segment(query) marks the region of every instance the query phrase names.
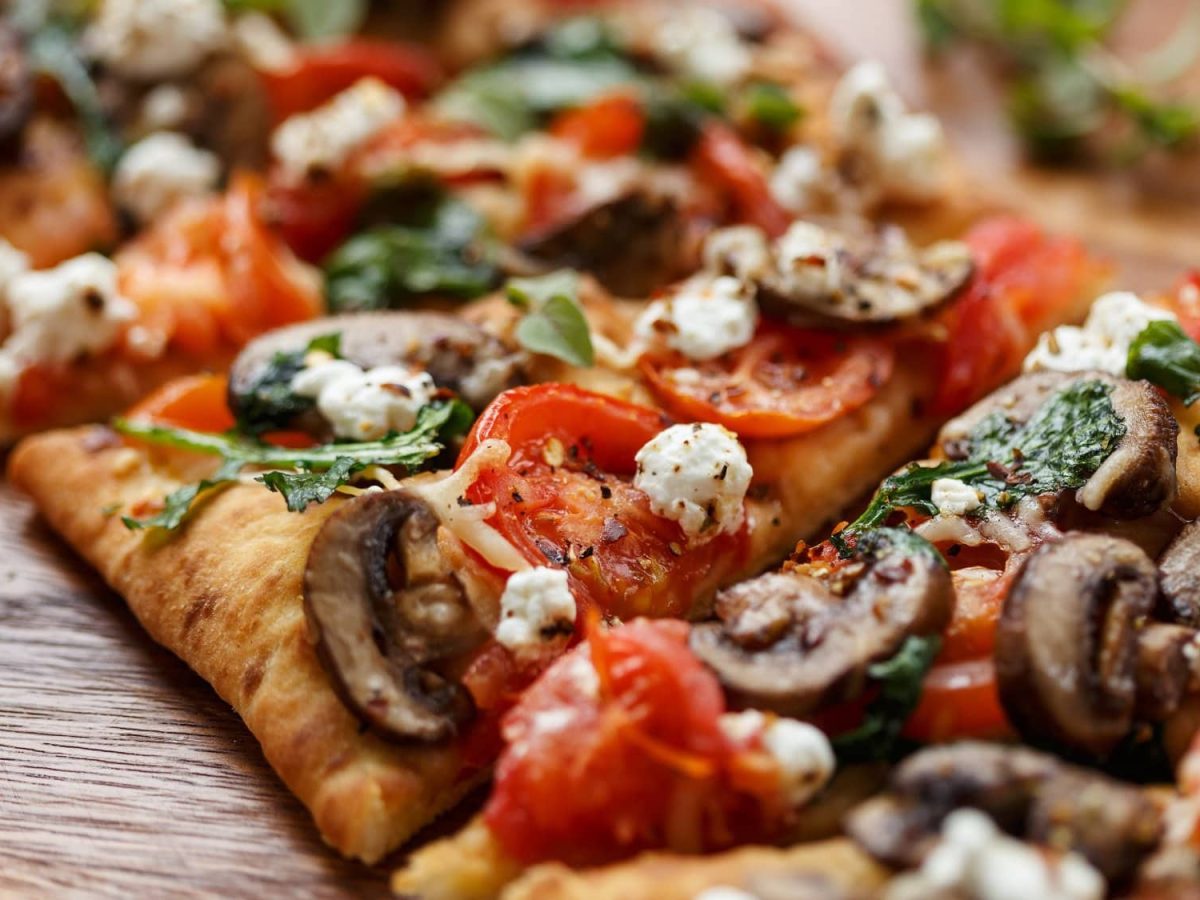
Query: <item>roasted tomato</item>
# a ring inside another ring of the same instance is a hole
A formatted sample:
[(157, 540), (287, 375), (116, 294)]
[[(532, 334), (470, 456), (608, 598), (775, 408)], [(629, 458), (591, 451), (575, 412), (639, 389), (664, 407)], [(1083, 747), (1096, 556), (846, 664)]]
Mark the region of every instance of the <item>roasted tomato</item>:
[(1169, 299), (1168, 305), (1178, 316), (1181, 326), (1193, 340), (1200, 340), (1200, 270), (1195, 270), (1190, 272), (1178, 282)]
[(261, 73), (277, 121), (314, 108), (365, 77), (376, 77), (410, 98), (420, 98), (428, 95), (441, 79), (441, 70), (435, 58), (422, 47), (397, 42), (355, 38), (334, 44), (312, 45), (298, 49), (293, 63), (283, 69)]
[(593, 628), (588, 640), (557, 661), (524, 695), (502, 722), (507, 751), (500, 756), (494, 787), (483, 817), (508, 854), (525, 863), (555, 859), (578, 865), (597, 864), (652, 847), (694, 852), (769, 837), (785, 813), (780, 797), (778, 771), (765, 753), (734, 746), (718, 725), (725, 703), (717, 679), (688, 651), (686, 623), (638, 620), (609, 631)]
[(272, 176), (264, 200), (265, 218), (293, 252), (303, 260), (314, 263), (320, 262), (349, 236), (367, 191), (357, 178), (349, 177), (296, 181)]
[(903, 736), (923, 742), (941, 742), (969, 738), (1002, 738), (1012, 735), (1012, 729), (1000, 704), (993, 660), (989, 657), (935, 665), (925, 677), (920, 701), (904, 726)]
[(799, 329), (777, 324), (763, 324), (750, 344), (709, 362), (695, 362), (675, 352), (645, 354), (638, 365), (653, 393), (669, 412), (683, 419), (716, 422), (746, 438), (784, 438), (808, 432), (867, 403), (892, 374), (896, 352), (886, 339), (856, 337)]
[(692, 165), (703, 182), (715, 184), (727, 195), (735, 220), (761, 227), (769, 236), (776, 237), (783, 233), (791, 223), (792, 218), (776, 201), (770, 191), (765, 166), (755, 158), (751, 149), (728, 124), (713, 121), (706, 125), (693, 152)]
[(144, 398), (128, 411), (127, 417), (153, 420), (159, 424), (205, 432), (224, 432), (236, 424), (227, 404), (228, 380), (225, 375), (199, 374), (177, 379), (166, 384)]
[(610, 158), (633, 154), (641, 145), (646, 125), (645, 113), (636, 99), (626, 94), (612, 94), (600, 97), (581, 107), (565, 111), (557, 116), (548, 128), (552, 135), (574, 145), (586, 156), (597, 158)]
[(724, 534), (690, 547), (679, 525), (650, 511), (648, 498), (631, 484), (637, 451), (666, 426), (661, 414), (654, 410), (559, 383), (511, 389), (498, 397), (478, 419), (460, 455), (460, 465), (484, 439), (504, 439), (513, 452), (506, 466), (484, 471), (467, 492), (467, 499), (476, 504), (496, 502), (496, 514), (487, 520), (533, 564), (565, 567), (569, 572), (572, 590), (580, 604), (625, 619), (637, 616), (686, 616), (695, 597), (737, 568), (744, 556), (744, 529), (736, 534)]

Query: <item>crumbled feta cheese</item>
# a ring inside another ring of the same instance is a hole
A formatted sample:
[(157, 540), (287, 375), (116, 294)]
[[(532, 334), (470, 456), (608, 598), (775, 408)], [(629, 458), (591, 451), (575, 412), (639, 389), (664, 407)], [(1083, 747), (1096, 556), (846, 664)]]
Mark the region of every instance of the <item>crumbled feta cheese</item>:
[(364, 78), (320, 107), (310, 112), (293, 116), (281, 124), (272, 135), (271, 144), (272, 150), (287, 176), (299, 180), (312, 174), (334, 171), (357, 149), (404, 113), (406, 107), (403, 96), (377, 78)]
[(29, 366), (40, 363), (59, 364), (72, 362), (81, 357), (98, 353), (112, 346), (123, 324), (136, 317), (136, 306), (118, 293), (116, 265), (98, 253), (88, 253), (65, 262), (52, 269), (16, 273), (8, 282), (6, 294), (11, 332), (1, 348), (3, 380), (7, 382)]
[(16, 277), (29, 271), (30, 265), (28, 256), (0, 237), (0, 301), (6, 296), (8, 287)]
[(976, 489), (957, 479), (949, 478), (940, 478), (934, 480), (931, 486), (931, 501), (941, 514), (947, 516), (962, 516), (979, 508), (982, 504), (981, 497)]
[(103, 0), (95, 18), (85, 34), (84, 44), (92, 56), (120, 75), (132, 79), (152, 81), (184, 75), (196, 68), (208, 56), (225, 45), (227, 37), (225, 13), (221, 0)]
[(790, 212), (798, 214), (813, 209), (828, 183), (829, 176), (818, 153), (810, 147), (796, 146), (787, 150), (780, 158), (769, 180), (770, 193), (780, 205)]
[(804, 295), (840, 294), (845, 273), (842, 263), (846, 243), (833, 232), (809, 222), (796, 221), (775, 241), (774, 250), (781, 287), (785, 292)]
[(191, 103), (185, 90), (177, 84), (159, 84), (149, 91), (142, 100), (140, 114), (139, 126), (150, 132), (177, 129), (188, 117), (191, 107)]
[(204, 195), (214, 189), (220, 176), (220, 163), (214, 154), (194, 146), (186, 136), (173, 132), (160, 132), (151, 135), (134, 144), (121, 156), (113, 176), (112, 191), (118, 205), (130, 212), (142, 224), (150, 222), (181, 199)]
[(864, 61), (853, 67), (836, 86), (830, 104), (830, 119), (835, 139), (840, 149), (855, 156), (871, 186), (886, 198), (922, 202), (938, 198), (945, 189), (948, 167), (946, 139), (940, 122), (929, 114), (910, 114), (894, 89), (883, 66), (876, 61)]
[(707, 270), (723, 274), (732, 274), (739, 280), (745, 282), (764, 279), (769, 276), (774, 266), (770, 247), (765, 232), (754, 226), (743, 225), (723, 228), (714, 231), (706, 238), (703, 248), (703, 263)]
[(637, 470), (633, 484), (649, 497), (651, 510), (661, 516), (678, 522), (690, 540), (738, 530), (744, 521), (744, 501), (753, 473), (744, 449), (732, 432), (717, 424), (699, 423), (673, 426), (664, 430), (642, 447), (636, 455)]
[(573, 633), (576, 614), (576, 603), (570, 591), (566, 570), (546, 567), (533, 567), (510, 575), (500, 600), (500, 620), (495, 633), (496, 640), (522, 662), (540, 662), (560, 651)]
[(233, 22), (232, 35), (238, 51), (255, 69), (268, 72), (285, 70), (296, 62), (295, 45), (279, 26), (274, 19), (264, 13), (251, 11), (238, 16)]
[(759, 900), (756, 895), (732, 886), (718, 885), (703, 890), (695, 895), (693, 900)]
[(748, 343), (752, 338), (758, 322), (758, 308), (747, 285), (733, 277), (700, 274), (683, 283), (671, 297), (651, 303), (635, 324), (635, 336), (647, 342), (658, 341), (694, 360), (701, 361), (713, 359)]
[(688, 77), (720, 86), (732, 86), (745, 76), (751, 65), (751, 54), (729, 19), (716, 10), (693, 6), (682, 8), (670, 8), (669, 13), (660, 19), (653, 37), (654, 53), (671, 69)]
[(1041, 335), (1036, 346), (1025, 359), (1024, 371), (1054, 370), (1067, 372), (1097, 370), (1120, 376), (1125, 376), (1129, 350), (1133, 341), (1152, 321), (1177, 319), (1167, 310), (1147, 304), (1135, 294), (1127, 292), (1112, 292), (1096, 300), (1083, 326), (1061, 326)]
[(336, 436), (361, 441), (379, 440), (391, 432), (406, 432), (414, 426), (420, 409), (430, 403), (436, 390), (432, 377), (425, 371), (415, 372), (400, 366), (381, 366), (365, 371), (347, 360), (327, 359), (302, 369), (294, 377), (290, 386), (297, 395), (315, 398), (318, 411), (329, 421)]
[(1004, 835), (984, 813), (971, 809), (960, 809), (948, 816), (943, 824), (941, 841), (927, 857), (918, 871), (894, 880), (887, 893), (888, 900), (913, 900), (935, 896), (964, 896), (981, 900), (1022, 900), (1035, 897), (1045, 900), (1100, 900), (1107, 892), (1103, 876), (1078, 854), (1067, 853), (1058, 858)]
[(836, 761), (830, 742), (820, 730), (809, 724), (786, 718), (769, 718), (757, 710), (746, 710), (740, 712), (723, 714), (717, 723), (725, 735), (735, 743), (744, 744), (761, 737), (764, 750), (778, 763), (782, 789), (790, 804), (796, 808), (802, 806), (818, 792), (831, 778), (836, 766)]

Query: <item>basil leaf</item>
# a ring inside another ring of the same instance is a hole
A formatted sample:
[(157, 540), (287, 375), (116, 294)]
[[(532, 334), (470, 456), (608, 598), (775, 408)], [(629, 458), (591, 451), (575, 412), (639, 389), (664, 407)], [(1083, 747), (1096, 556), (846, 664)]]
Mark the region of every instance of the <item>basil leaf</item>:
[(1186, 406), (1200, 399), (1200, 345), (1189, 337), (1176, 322), (1168, 320), (1152, 321), (1135, 339), (1130, 347), (1126, 368), (1126, 375), (1132, 379), (1145, 379), (1182, 399)]
[(354, 474), (362, 470), (364, 466), (348, 457), (340, 457), (324, 472), (293, 472), (276, 471), (265, 473), (255, 479), (273, 492), (279, 492), (284, 498), (289, 511), (303, 512), (310, 503), (321, 503), (328, 499), (338, 488), (350, 481)]
[(801, 118), (801, 110), (782, 86), (768, 82), (756, 82), (748, 85), (743, 94), (743, 102), (748, 117), (754, 122), (768, 129), (779, 132), (786, 131)]
[(154, 528), (173, 530), (181, 525), (192, 510), (195, 502), (201, 495), (210, 494), (216, 490), (229, 485), (236, 480), (241, 464), (235, 461), (226, 461), (212, 477), (180, 488), (166, 496), (163, 501), (163, 510), (153, 516), (142, 519), (126, 516), (122, 518), (124, 525), (131, 530)]
[(296, 395), (291, 387), (293, 379), (305, 366), (305, 360), (309, 353), (316, 351), (328, 353), (336, 358), (340, 358), (341, 333), (336, 332), (312, 339), (304, 350), (277, 353), (246, 390), (232, 394), (230, 399), (238, 430), (248, 435), (259, 435), (267, 431), (285, 429), (299, 416), (315, 407), (315, 399)]
[(831, 742), (839, 757), (848, 761), (864, 761), (886, 759), (892, 756), (904, 725), (920, 700), (924, 680), (941, 646), (941, 639), (937, 636), (909, 636), (895, 655), (887, 660), (871, 665), (866, 673), (880, 685), (880, 694), (870, 705), (861, 725), (849, 732), (834, 737)]
[(587, 321), (578, 299), (578, 275), (570, 270), (561, 270), (542, 277), (509, 279), (505, 291), (510, 302), (527, 311), (516, 327), (515, 335), (521, 346), (532, 352), (549, 355), (576, 366), (591, 366), (594, 362), (594, 353)]

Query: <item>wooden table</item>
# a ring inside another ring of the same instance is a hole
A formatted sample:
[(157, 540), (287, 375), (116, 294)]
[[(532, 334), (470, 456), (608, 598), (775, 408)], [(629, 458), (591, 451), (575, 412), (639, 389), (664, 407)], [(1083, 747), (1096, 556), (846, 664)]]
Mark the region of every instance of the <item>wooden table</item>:
[[(75, 895), (102, 896), (368, 896), (385, 894), (384, 871), (342, 861), (319, 842), (305, 812), (268, 769), (255, 743), (229, 708), (177, 659), (148, 641), (124, 606), (43, 526), (24, 499), (0, 484), (0, 896)], [(997, 116), (997, 95), (976, 67), (955, 61), (949, 73), (929, 74), (921, 66), (902, 0), (797, 0), (802, 12), (850, 56), (876, 56), (890, 63), (909, 98), (937, 109), (980, 178), (1050, 225), (1084, 236), (1123, 265), (1122, 283), (1139, 289), (1167, 285), (1187, 264), (1200, 265), (1200, 221), (1196, 198), (1132, 189), (1128, 178), (1098, 182), (1082, 176), (1050, 176), (1023, 170)]]

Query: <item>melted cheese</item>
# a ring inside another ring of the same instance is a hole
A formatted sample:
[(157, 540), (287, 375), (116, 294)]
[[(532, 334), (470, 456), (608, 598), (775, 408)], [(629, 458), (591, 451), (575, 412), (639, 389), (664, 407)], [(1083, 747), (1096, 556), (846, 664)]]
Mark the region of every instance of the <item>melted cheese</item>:
[(410, 491), (427, 503), (442, 525), (464, 544), (474, 550), (490, 564), (502, 570), (513, 572), (529, 569), (531, 565), (510, 542), (485, 520), (496, 513), (495, 502), (476, 505), (464, 505), (459, 502), (484, 469), (504, 465), (512, 453), (508, 442), (496, 439), (489, 439), (482, 442), (457, 470), (440, 479), (410, 486)]

